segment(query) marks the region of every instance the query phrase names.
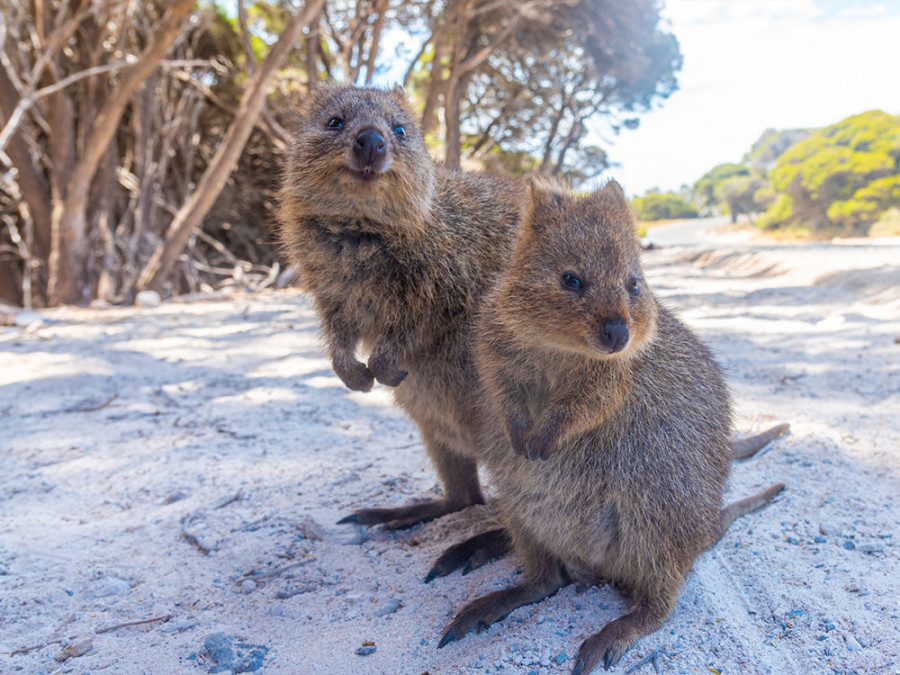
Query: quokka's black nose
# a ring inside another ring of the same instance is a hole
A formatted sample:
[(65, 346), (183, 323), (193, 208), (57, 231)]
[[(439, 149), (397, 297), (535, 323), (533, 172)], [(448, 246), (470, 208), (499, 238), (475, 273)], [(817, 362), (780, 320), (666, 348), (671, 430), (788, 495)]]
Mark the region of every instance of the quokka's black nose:
[(354, 152), (359, 161), (365, 166), (372, 167), (376, 166), (383, 158), (386, 152), (385, 139), (383, 135), (377, 130), (370, 127), (361, 131), (356, 138), (354, 146)]
[(600, 332), (600, 338), (603, 345), (609, 348), (611, 352), (617, 352), (623, 349), (627, 344), (629, 337), (629, 330), (628, 326), (622, 318), (616, 318), (604, 322), (601, 327)]

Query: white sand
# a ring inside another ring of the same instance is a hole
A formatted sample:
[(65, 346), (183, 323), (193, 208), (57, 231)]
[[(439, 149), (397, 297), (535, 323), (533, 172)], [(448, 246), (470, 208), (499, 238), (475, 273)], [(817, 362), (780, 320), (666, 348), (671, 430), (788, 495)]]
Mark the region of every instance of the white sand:
[[(155, 309), (57, 310), (40, 313), (46, 323), (0, 329), (0, 673), (206, 673), (215, 665), (202, 654), (204, 639), (220, 632), (268, 650), (261, 673), (569, 673), (581, 640), (623, 612), (621, 598), (609, 588), (565, 589), (549, 600), (520, 609), (486, 632), (436, 650), (444, 626), (465, 601), (515, 581), (518, 561), (513, 555), (475, 571), (422, 584), (421, 579), (443, 548), (480, 528), (489, 511), (482, 506), (398, 534), (334, 524), (356, 506), (403, 504), (438, 490), (415, 429), (382, 388), (366, 396), (344, 390), (321, 352), (315, 316), (298, 292), (278, 292), (191, 303), (168, 302)], [(709, 342), (727, 367), (738, 409), (738, 430), (755, 432), (776, 421), (790, 421), (793, 432), (759, 457), (734, 467), (730, 496), (741, 496), (776, 481), (787, 482), (787, 492), (765, 511), (741, 519), (714, 550), (699, 559), (665, 628), (639, 642), (615, 670), (623, 673), (656, 650), (661, 673), (900, 673), (900, 343), (900, 245), (854, 244), (737, 248), (708, 253), (676, 248), (647, 253), (651, 284)], [(68, 650), (87, 653), (61, 662), (53, 659), (75, 635), (92, 639)], [(170, 619), (101, 632), (104, 627), (170, 615)], [(248, 577), (294, 564), (294, 568), (248, 583)], [(367, 641), (377, 648), (370, 656), (354, 654)], [(205, 554), (183, 534), (185, 530), (212, 553)], [(650, 660), (635, 672), (654, 673)], [(22, 655), (11, 651), (44, 644)]]

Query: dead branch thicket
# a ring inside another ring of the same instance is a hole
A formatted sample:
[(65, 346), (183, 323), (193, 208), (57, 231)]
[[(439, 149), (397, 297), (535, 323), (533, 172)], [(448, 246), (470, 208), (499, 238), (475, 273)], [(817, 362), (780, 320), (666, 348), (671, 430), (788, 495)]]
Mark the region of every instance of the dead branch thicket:
[(660, 0), (525, 0), (516, 3), (493, 0), (155, 0), (6, 0), (0, 19), (0, 301), (30, 306), (93, 302), (130, 303), (142, 288), (177, 294), (234, 284), (256, 289), (273, 283), (278, 273), (271, 215), (283, 151), (289, 142), (296, 106), (311, 86), (328, 79), (370, 84), (381, 74), (403, 82), (421, 112), (421, 122), (437, 155), (447, 166), (476, 165), (517, 173), (537, 171), (584, 180), (606, 167), (606, 151), (594, 145), (598, 123), (613, 131), (636, 124), (633, 115), (674, 91), (681, 58), (676, 38), (659, 26)]
[[(185, 11), (173, 17), (178, 3), (95, 0), (81, 4), (66, 2), (15, 2), (0, 24), (0, 119), (6, 156), (0, 155), (0, 299), (28, 306), (99, 299), (113, 303), (130, 302), (138, 290), (142, 272), (163, 243), (174, 217), (193, 195), (239, 114), (253, 55), (243, 53), (226, 18), (212, 6), (189, 13), (194, 2), (182, 2)], [(279, 172), (279, 152), (286, 133), (270, 112), (254, 130), (255, 112), (238, 150), (237, 166), (225, 191), (219, 187), (203, 228), (193, 228), (168, 269), (169, 288), (182, 292), (229, 283), (257, 286), (271, 282), (274, 253), (268, 215)], [(127, 76), (148, 57), (148, 47), (159, 41), (168, 20), (172, 36), (163, 56), (126, 95)], [(97, 120), (116, 98), (125, 99), (98, 131)], [(104, 150), (97, 152), (98, 137), (113, 126)], [(94, 168), (84, 166), (90, 153), (99, 155)], [(309, 20), (308, 13), (298, 12), (295, 18)]]

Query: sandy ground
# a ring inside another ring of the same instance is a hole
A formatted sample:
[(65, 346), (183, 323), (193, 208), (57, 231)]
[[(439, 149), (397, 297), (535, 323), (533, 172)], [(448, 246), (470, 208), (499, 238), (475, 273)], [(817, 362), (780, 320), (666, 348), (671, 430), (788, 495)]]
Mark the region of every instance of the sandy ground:
[[(581, 641), (624, 611), (620, 597), (610, 588), (564, 589), (547, 601), (517, 610), (489, 630), (438, 650), (437, 643), (454, 610), (475, 597), (513, 582), (520, 572), (513, 554), (463, 577), (456, 574), (424, 586), (421, 578), (444, 547), (481, 528), (490, 511), (482, 506), (398, 534), (334, 524), (356, 506), (403, 504), (438, 491), (415, 429), (382, 388), (366, 395), (346, 391), (323, 358), (314, 313), (298, 292), (274, 292), (195, 302), (167, 302), (157, 308), (63, 309), (42, 313), (43, 322), (0, 330), (0, 673), (164, 673), (248, 672), (327, 673), (569, 673)], [(767, 510), (739, 520), (717, 547), (699, 559), (667, 624), (625, 655), (616, 673), (900, 673), (900, 343), (900, 242), (831, 245), (663, 249), (647, 253), (650, 280), (657, 292), (711, 344), (726, 367), (738, 406), (738, 430), (748, 433), (784, 419), (793, 431), (757, 458), (734, 466), (729, 496), (741, 496), (776, 481), (787, 482), (787, 491)]]

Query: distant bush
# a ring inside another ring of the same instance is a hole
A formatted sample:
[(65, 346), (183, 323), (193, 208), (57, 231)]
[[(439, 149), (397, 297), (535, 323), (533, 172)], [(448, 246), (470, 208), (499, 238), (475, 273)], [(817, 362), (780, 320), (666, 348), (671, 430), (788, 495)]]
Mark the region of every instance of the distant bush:
[(889, 115), (881, 111), (871, 111), (847, 118), (839, 123), (822, 129), (792, 146), (779, 157), (768, 176), (772, 188), (783, 196), (770, 205), (760, 224), (767, 227), (783, 227), (790, 224), (800, 224), (810, 227), (814, 232), (827, 233), (834, 231), (850, 234), (863, 234), (890, 208), (900, 206), (900, 117)]
[(638, 218), (643, 221), (652, 221), (685, 218), (694, 218), (698, 216), (697, 210), (681, 196), (675, 193), (668, 192), (664, 193), (658, 192), (652, 192), (642, 197), (635, 197), (632, 203)]

